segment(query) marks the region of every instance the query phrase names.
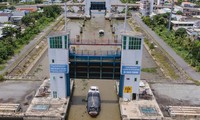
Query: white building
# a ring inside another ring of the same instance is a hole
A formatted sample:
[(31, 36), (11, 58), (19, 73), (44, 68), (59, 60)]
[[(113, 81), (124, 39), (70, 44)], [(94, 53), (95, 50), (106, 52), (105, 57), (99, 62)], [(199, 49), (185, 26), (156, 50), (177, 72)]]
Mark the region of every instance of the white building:
[(135, 99), (139, 100), (139, 87), (141, 70), (142, 56), (143, 43), (143, 39), (142, 35), (138, 33), (128, 32), (127, 31), (122, 33), (122, 47), (121, 64), (121, 68), (120, 75), (121, 73), (120, 79), (120, 83), (119, 96), (123, 98), (124, 99), (130, 100)]
[(19, 1), (23, 3), (24, 2), (34, 2), (36, 0), (23, 0)]
[(164, 2), (166, 1), (162, 0), (157, 0), (157, 5), (164, 5)]
[(57, 32), (54, 32), (49, 34), (48, 39), (48, 52), (50, 68), (50, 82), (51, 94), (53, 98), (65, 98), (68, 96), (70, 96), (70, 87), (69, 68), (69, 55), (68, 48), (69, 32), (61, 31)]
[(153, 12), (153, 8), (154, 0), (140, 0), (140, 12), (142, 15), (143, 16), (148, 16)]
[(63, 1), (61, 0), (48, 0), (49, 3), (61, 3)]
[(173, 29), (176, 30), (179, 28), (185, 28), (185, 29), (189, 28), (193, 28), (193, 27), (195, 23), (195, 21), (171, 21), (172, 25), (173, 25)]
[(0, 23), (8, 22), (10, 20), (11, 14), (7, 13), (0, 13)]

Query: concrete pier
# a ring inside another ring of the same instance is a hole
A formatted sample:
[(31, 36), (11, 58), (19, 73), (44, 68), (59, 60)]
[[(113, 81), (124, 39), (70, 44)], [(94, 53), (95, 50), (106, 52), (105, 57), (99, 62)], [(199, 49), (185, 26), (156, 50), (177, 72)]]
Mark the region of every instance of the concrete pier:
[[(122, 120), (139, 120), (137, 119), (144, 120), (161, 120), (163, 119), (163, 115), (154, 96), (147, 82), (143, 81), (140, 84), (140, 96), (139, 100), (134, 100), (128, 101), (120, 99), (119, 101), (120, 107), (120, 112)], [(146, 94), (144, 94), (143, 90), (146, 90)]]
[[(53, 98), (50, 96), (49, 85), (49, 80), (45, 80), (38, 90), (29, 107), (25, 113), (23, 119), (26, 120), (60, 120), (64, 120), (66, 116), (68, 110), (70, 98), (72, 97), (62, 98)], [(73, 81), (71, 81), (71, 92), (73, 89)]]

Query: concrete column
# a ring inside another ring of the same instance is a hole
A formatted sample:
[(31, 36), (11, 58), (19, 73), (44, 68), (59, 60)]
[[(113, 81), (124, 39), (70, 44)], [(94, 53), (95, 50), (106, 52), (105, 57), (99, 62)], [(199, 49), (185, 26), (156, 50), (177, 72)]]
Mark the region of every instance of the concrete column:
[(86, 17), (90, 17), (90, 11), (91, 1), (89, 0), (85, 0), (85, 15)]
[(154, 0), (150, 0), (149, 3), (150, 1), (150, 6), (149, 15), (153, 12), (153, 8)]
[(112, 12), (111, 11), (111, 0), (106, 0), (106, 8), (108, 13)]
[(160, 0), (157, 0), (157, 5), (160, 5)]

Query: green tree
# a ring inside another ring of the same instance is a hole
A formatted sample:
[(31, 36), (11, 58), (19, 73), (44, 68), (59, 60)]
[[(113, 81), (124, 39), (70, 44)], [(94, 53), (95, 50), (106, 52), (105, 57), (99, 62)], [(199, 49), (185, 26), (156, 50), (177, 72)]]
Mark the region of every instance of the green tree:
[(149, 16), (145, 16), (144, 18), (143, 16), (143, 20), (146, 25), (150, 26), (151, 24), (151, 20)]
[(13, 10), (17, 9), (13, 6), (9, 7), (9, 9)]
[(2, 31), (5, 36), (13, 36), (16, 32), (17, 34), (17, 32), (16, 28), (10, 27), (11, 26), (7, 27), (4, 27), (2, 30)]
[(183, 12), (179, 11), (177, 11), (176, 14), (179, 15), (183, 15)]
[(51, 5), (53, 6), (48, 6), (44, 7), (43, 11), (44, 9), (44, 15), (49, 18), (53, 17), (54, 18), (62, 12), (62, 8), (61, 7), (56, 5)]
[[(4, 43), (0, 42), (0, 57), (2, 60), (6, 60), (8, 58), (7, 54), (7, 50), (5, 45), (2, 44)], [(0, 61), (1, 63), (3, 62), (1, 61)]]
[(35, 0), (35, 3), (38, 4), (42, 3), (44, 1), (40, 0)]
[(27, 15), (26, 15), (22, 18), (21, 22), (23, 22), (21, 23), (27, 26), (34, 25), (35, 23), (35, 18), (33, 17), (29, 14)]
[(185, 28), (180, 28), (176, 30), (175, 33), (176, 38), (177, 37), (181, 37), (186, 36), (187, 33)]

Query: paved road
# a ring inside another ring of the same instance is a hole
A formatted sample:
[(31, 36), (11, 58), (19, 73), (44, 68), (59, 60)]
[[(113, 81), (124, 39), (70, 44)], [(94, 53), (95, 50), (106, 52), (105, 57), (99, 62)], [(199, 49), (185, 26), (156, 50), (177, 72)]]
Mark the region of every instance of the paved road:
[(180, 66), (182, 69), (183, 70), (194, 80), (199, 80), (200, 82), (200, 74), (190, 67), (180, 56), (175, 53), (177, 52), (173, 52), (175, 51), (163, 41), (160, 37), (145, 24), (144, 24), (140, 18), (137, 13), (132, 12), (132, 15), (133, 17), (136, 21), (142, 28), (142, 29), (154, 39), (167, 53), (168, 54), (174, 59), (178, 66)]

